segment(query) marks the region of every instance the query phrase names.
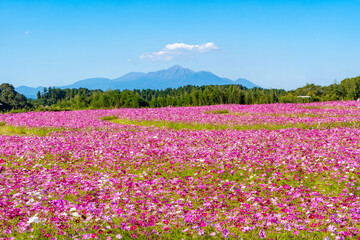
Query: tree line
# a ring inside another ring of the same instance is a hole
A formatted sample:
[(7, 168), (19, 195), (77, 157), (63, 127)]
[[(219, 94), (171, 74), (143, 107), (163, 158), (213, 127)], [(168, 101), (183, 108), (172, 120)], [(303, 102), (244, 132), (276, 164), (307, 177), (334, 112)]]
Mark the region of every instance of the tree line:
[(110, 90), (106, 91), (96, 90), (89, 90), (84, 88), (76, 89), (68, 89), (48, 88), (43, 92), (38, 94), (38, 98), (31, 103), (36, 107), (41, 106), (49, 106), (56, 107), (60, 109), (67, 108), (71, 109), (102, 108), (114, 108), (129, 107), (133, 108), (146, 107), (185, 106), (195, 106), (219, 104), (234, 103), (244, 104), (261, 103), (273, 103), (278, 102), (278, 97), (285, 92), (284, 90), (264, 89), (258, 88), (248, 89), (240, 85), (222, 85), (194, 86), (189, 85), (174, 89), (170, 88), (163, 90), (154, 90), (150, 89), (142, 90)]
[(313, 84), (306, 84), (306, 86), (290, 91), (286, 91), (282, 89), (271, 89), (255, 88), (249, 89), (240, 85), (229, 85), (185, 86), (174, 89), (170, 88), (163, 90), (154, 90), (150, 89), (140, 90), (110, 90), (106, 91), (98, 90), (90, 90), (85, 88), (73, 89), (61, 89), (53, 87), (46, 88), (41, 92), (37, 92), (37, 99), (27, 99), (24, 95), (17, 93), (12, 85), (5, 83), (0, 85), (0, 111), (6, 111), (19, 109), (24, 110), (62, 110), (85, 109), (114, 108), (120, 108), (124, 107), (129, 108), (178, 106), (196, 106), (233, 103), (238, 104), (290, 103), (302, 101), (298, 96), (309, 96), (310, 98), (304, 101), (312, 101), (357, 100), (360, 96), (360, 76), (358, 77), (345, 79), (339, 83), (335, 83), (328, 86), (321, 86)]

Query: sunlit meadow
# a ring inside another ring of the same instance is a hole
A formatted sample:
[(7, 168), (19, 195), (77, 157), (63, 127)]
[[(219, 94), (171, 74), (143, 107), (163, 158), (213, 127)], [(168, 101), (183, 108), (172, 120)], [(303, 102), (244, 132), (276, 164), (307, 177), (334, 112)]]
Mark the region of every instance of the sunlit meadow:
[(360, 103), (355, 101), (303, 104), (239, 105), (227, 105), (149, 109), (120, 109), (53, 112), (34, 112), (0, 115), (0, 239), (183, 239), (360, 239)]

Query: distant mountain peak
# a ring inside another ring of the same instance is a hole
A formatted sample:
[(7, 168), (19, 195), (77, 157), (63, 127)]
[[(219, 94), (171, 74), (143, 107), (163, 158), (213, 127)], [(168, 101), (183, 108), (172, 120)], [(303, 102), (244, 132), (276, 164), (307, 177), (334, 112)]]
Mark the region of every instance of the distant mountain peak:
[(195, 73), (192, 70), (184, 68), (179, 65), (175, 65), (167, 69), (154, 72), (149, 72), (146, 76), (146, 78), (167, 80), (172, 79), (177, 79), (181, 78), (185, 76), (188, 76)]
[(187, 68), (185, 68), (179, 65), (175, 65), (166, 70), (160, 71), (158, 72), (167, 72), (171, 73), (184, 74), (194, 73), (195, 72)]
[(186, 68), (181, 67), (183, 66), (177, 65), (175, 65), (171, 67), (167, 70), (182, 70)]

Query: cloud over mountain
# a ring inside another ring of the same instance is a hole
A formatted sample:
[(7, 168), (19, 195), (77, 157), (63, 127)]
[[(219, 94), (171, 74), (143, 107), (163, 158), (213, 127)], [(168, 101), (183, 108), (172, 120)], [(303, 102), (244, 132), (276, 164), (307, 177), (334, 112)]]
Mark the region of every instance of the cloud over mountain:
[(204, 44), (198, 45), (199, 44), (193, 45), (191, 45), (183, 43), (175, 43), (166, 45), (166, 47), (161, 50), (156, 52), (146, 53), (141, 54), (139, 58), (143, 59), (160, 60), (169, 61), (173, 59), (178, 56), (185, 55), (189, 55), (197, 53), (204, 53), (214, 51), (216, 51), (220, 49), (215, 43), (209, 42)]

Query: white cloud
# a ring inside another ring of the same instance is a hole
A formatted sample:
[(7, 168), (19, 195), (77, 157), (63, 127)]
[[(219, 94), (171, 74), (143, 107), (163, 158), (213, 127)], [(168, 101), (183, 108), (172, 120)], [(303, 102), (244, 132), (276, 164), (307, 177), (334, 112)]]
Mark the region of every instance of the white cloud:
[(220, 48), (215, 44), (211, 42), (209, 42), (204, 44), (198, 45), (191, 45), (183, 43), (175, 43), (166, 45), (166, 47), (161, 50), (156, 52), (146, 53), (141, 54), (140, 57), (141, 59), (162, 60), (168, 61), (171, 60), (176, 57), (182, 55), (187, 55), (195, 53), (204, 53), (219, 50)]
[(25, 31), (24, 34), (27, 35), (31, 32), (29, 31)]

